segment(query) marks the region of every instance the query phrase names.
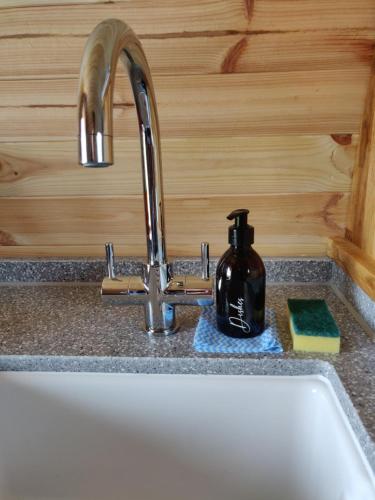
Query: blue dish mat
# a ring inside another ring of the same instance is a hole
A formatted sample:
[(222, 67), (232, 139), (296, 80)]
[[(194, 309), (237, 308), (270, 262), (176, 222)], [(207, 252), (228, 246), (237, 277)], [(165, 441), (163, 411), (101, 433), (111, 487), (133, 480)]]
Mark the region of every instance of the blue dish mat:
[(193, 345), (196, 351), (210, 353), (237, 353), (241, 354), (252, 353), (279, 353), (284, 351), (278, 336), (275, 313), (272, 309), (266, 309), (265, 319), (266, 323), (266, 327), (263, 333), (257, 337), (245, 339), (232, 338), (225, 335), (218, 330), (216, 324), (216, 310), (215, 306), (202, 307), (202, 312), (196, 330)]

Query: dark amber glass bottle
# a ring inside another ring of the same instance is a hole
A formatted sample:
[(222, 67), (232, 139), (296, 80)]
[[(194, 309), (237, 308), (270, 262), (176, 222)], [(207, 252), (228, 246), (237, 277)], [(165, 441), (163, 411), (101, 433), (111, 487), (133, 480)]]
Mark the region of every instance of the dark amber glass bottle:
[(228, 237), (230, 246), (218, 263), (216, 275), (216, 291), (217, 325), (221, 332), (231, 337), (242, 338), (256, 337), (263, 332), (265, 321), (265, 286), (266, 276), (263, 261), (251, 246), (254, 241), (254, 228), (247, 224), (247, 216), (249, 212), (247, 209), (239, 209), (232, 212), (227, 218), (236, 222), (229, 228)]

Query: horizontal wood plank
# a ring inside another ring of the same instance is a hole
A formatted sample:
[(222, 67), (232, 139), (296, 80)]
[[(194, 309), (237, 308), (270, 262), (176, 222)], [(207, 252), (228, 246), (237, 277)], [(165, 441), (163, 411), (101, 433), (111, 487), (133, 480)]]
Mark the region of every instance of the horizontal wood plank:
[[(96, 245), (48, 245), (0, 246), (0, 258), (20, 259), (27, 258), (38, 258), (42, 257), (49, 258), (64, 258), (69, 257), (73, 258), (98, 257), (105, 258), (104, 244), (98, 244)], [(288, 241), (281, 241), (277, 244), (257, 243), (255, 246), (258, 253), (263, 257), (324, 257), (327, 253), (326, 249), (327, 245), (326, 241), (322, 242), (320, 239), (316, 241), (299, 241), (297, 245), (293, 245)], [(115, 250), (118, 257), (141, 257), (145, 258), (145, 243), (133, 246), (129, 249), (128, 245), (120, 244), (116, 244)], [(199, 251), (200, 245), (197, 248), (191, 248), (190, 252), (181, 247), (174, 247), (174, 252), (169, 251), (168, 257), (200, 257)], [(169, 244), (167, 249), (171, 250)], [(216, 254), (216, 258), (221, 257)]]
[[(167, 139), (162, 141), (164, 180), (164, 192), (168, 195), (199, 195), (281, 193), (316, 192), (350, 192), (351, 174), (358, 136), (286, 136), (282, 137), (229, 137), (222, 139), (213, 138)], [(140, 194), (142, 189), (140, 148), (138, 139), (115, 140), (115, 166), (105, 169), (85, 169), (77, 165), (77, 141), (60, 142), (10, 143), (0, 144), (0, 197), (128, 195)]]
[(108, 17), (120, 18), (128, 22), (137, 34), (163, 34), (173, 32), (193, 33), (207, 31), (281, 30), (299, 30), (351, 28), (365, 28), (375, 26), (375, 6), (373, 0), (356, 0), (354, 6), (352, 0), (311, 0), (215, 0), (160, 0), (153, 2), (146, 0), (128, 0), (112, 2), (95, 2), (95, 0), (70, 1), (22, 0), (2, 0), (3, 10), (0, 17), (0, 33), (4, 36), (10, 36), (30, 34), (88, 34), (97, 23)]
[[(278, 73), (277, 79), (273, 73), (210, 75), (160, 76), (154, 79), (158, 105), (162, 137), (215, 137), (263, 135), (357, 133), (359, 126), (370, 70), (366, 68), (360, 71), (337, 70)], [(77, 123), (76, 101), (77, 79), (60, 79), (56, 80), (30, 80), (0, 81), (0, 94), (2, 98), (0, 117), (0, 141), (28, 140), (63, 139), (76, 137)], [(122, 74), (118, 79), (115, 92), (118, 106), (115, 112), (115, 134), (138, 137), (135, 111), (128, 82)]]
[(329, 241), (328, 251), (328, 255), (336, 261), (353, 280), (357, 284), (375, 301), (375, 259), (366, 253), (354, 244), (343, 238), (336, 238)]
[[(212, 255), (221, 255), (227, 245), (227, 226), (226, 215), (234, 208), (241, 206), (251, 209), (251, 221), (256, 229), (256, 243), (264, 249), (268, 248), (270, 253), (283, 255), (288, 247), (295, 255), (325, 254), (328, 236), (342, 236), (349, 195), (341, 193), (307, 193), (302, 194), (200, 197), (166, 197), (166, 219), (169, 254), (174, 255), (198, 255), (200, 241), (207, 240), (211, 243)], [(109, 240), (126, 247), (126, 254), (141, 255), (145, 252), (143, 200), (140, 196), (122, 198), (118, 197), (80, 198), (0, 198), (0, 243), (4, 246), (51, 245), (56, 246), (99, 245)]]
[(18, 9), (23, 7), (32, 8), (44, 6), (47, 7), (55, 7), (63, 5), (69, 6), (75, 4), (84, 4), (88, 5), (94, 3), (103, 3), (103, 0), (1, 0), (1, 9)]
[[(339, 30), (331, 32), (278, 32), (247, 34), (235, 34), (210, 36), (204, 35), (188, 39), (180, 36), (161, 38), (144, 38), (142, 42), (153, 75), (168, 75), (267, 72), (298, 71), (329, 69), (358, 69), (369, 66), (372, 58), (375, 34), (375, 30)], [(69, 77), (77, 77), (86, 37), (68, 36), (57, 36), (51, 37), (44, 36), (24, 38), (0, 39), (0, 79), (19, 79)]]
[(10, 9), (15, 9), (24, 7), (28, 8), (32, 8), (44, 6), (62, 6), (64, 5), (68, 7), (73, 4), (84, 4), (86, 5), (98, 3), (97, 4), (103, 3), (103, 0), (2, 0), (0, 10), (5, 8)]
[[(103, 244), (96, 245), (50, 245), (0, 246), (0, 258), (20, 259), (27, 258), (38, 258), (42, 257), (49, 258), (63, 258), (100, 257), (104, 259), (105, 253)], [(318, 241), (298, 242), (298, 246), (292, 246), (288, 241), (284, 242), (280, 241), (276, 247), (274, 244), (256, 244), (256, 250), (264, 257), (321, 257), (326, 255), (326, 242)], [(127, 245), (121, 244), (116, 244), (116, 256), (140, 257), (144, 257), (145, 244), (131, 247), (132, 253)], [(200, 255), (197, 249), (192, 249), (190, 254), (183, 248), (179, 247), (174, 249), (174, 253), (169, 252), (168, 257), (197, 257)]]

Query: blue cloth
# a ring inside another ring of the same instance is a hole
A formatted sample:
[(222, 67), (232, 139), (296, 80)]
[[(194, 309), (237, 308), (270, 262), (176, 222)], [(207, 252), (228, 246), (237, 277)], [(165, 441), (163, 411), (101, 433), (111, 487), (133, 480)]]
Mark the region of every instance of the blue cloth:
[(245, 339), (234, 338), (226, 336), (217, 329), (216, 322), (216, 310), (215, 306), (202, 307), (202, 312), (196, 330), (193, 345), (196, 351), (210, 353), (235, 353), (239, 354), (254, 353), (277, 353), (284, 352), (278, 336), (275, 313), (272, 309), (267, 309), (265, 317), (266, 327), (263, 333), (257, 337)]

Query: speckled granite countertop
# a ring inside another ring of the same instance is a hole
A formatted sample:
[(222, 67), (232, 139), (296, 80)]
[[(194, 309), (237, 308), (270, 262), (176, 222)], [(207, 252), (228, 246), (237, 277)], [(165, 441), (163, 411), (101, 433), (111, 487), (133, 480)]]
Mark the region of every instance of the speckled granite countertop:
[[(122, 371), (198, 372), (207, 373), (317, 373), (334, 372), (326, 362), (333, 366), (340, 378), (371, 438), (375, 441), (375, 343), (371, 331), (341, 295), (331, 282), (279, 283), (269, 283), (267, 290), (267, 305), (276, 311), (277, 321), (285, 353), (276, 355), (249, 355), (245, 356), (201, 354), (194, 351), (192, 347), (194, 331), (199, 315), (199, 307), (178, 307), (177, 315), (183, 326), (177, 334), (166, 338), (149, 338), (143, 331), (143, 311), (137, 307), (110, 306), (102, 304), (99, 292), (100, 284), (69, 282), (62, 283), (22, 282), (14, 282), (0, 284), (0, 369)], [(342, 349), (340, 355), (299, 354), (292, 352), (286, 313), (286, 301), (288, 297), (325, 298), (342, 332)], [(371, 463), (375, 467), (374, 443), (364, 438), (361, 428), (358, 433)], [(359, 425), (357, 421), (351, 421), (354, 426)], [(342, 404), (351, 404), (342, 400)]]

